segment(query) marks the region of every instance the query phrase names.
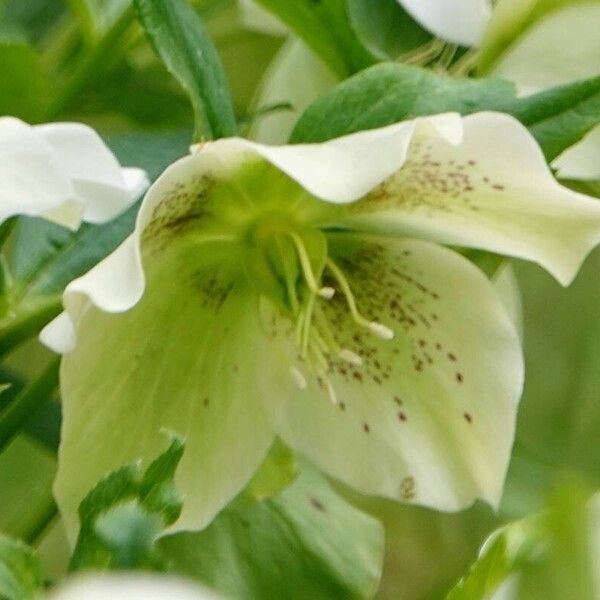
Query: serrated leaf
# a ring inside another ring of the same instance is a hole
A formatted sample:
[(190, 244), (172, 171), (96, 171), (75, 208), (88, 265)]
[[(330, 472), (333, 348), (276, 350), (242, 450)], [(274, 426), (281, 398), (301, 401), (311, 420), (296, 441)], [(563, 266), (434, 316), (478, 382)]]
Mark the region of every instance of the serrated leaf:
[(317, 142), (366, 129), (371, 129), (420, 116), (453, 111), (468, 114), (480, 111), (491, 110), (512, 114), (528, 127), (542, 147), (548, 160), (552, 160), (600, 122), (600, 77), (563, 86), (523, 98), (517, 98), (512, 83), (494, 79), (454, 79), (412, 66), (386, 63), (372, 67), (340, 84), (319, 99), (304, 112), (291, 135), (291, 142)]
[(22, 543), (0, 534), (0, 599), (5, 600), (34, 600), (40, 598), (43, 585), (40, 566), (31, 548)]
[(219, 56), (198, 15), (184, 0), (135, 0), (135, 4), (140, 21), (156, 51), (168, 70), (179, 82), (186, 91), (193, 107), (196, 125), (196, 140), (234, 136), (238, 130), (228, 84)]
[(375, 63), (377, 59), (362, 43), (352, 25), (346, 0), (321, 0), (317, 3), (313, 0), (255, 0), (262, 6), (273, 13), (286, 24), (329, 66), (332, 71), (342, 78), (347, 76)]
[(169, 448), (143, 471), (139, 464), (125, 466), (109, 474), (92, 489), (81, 503), (79, 510), (81, 527), (70, 567), (74, 571), (92, 568), (119, 569), (141, 567), (161, 568), (161, 558), (155, 551), (154, 544), (165, 528), (177, 519), (181, 511), (182, 501), (173, 484), (173, 477), (183, 453), (184, 443), (178, 438), (173, 438)]
[(323, 600), (333, 598), (355, 599), (372, 597), (377, 589), (382, 568), (383, 534), (381, 526), (376, 520), (353, 507), (335, 493), (320, 474), (304, 465), (300, 476), (294, 484), (275, 497), (247, 506), (230, 506), (208, 528), (200, 532), (178, 534), (160, 539), (159, 546), (170, 562), (173, 571), (200, 581), (228, 597), (239, 599), (272, 598)]

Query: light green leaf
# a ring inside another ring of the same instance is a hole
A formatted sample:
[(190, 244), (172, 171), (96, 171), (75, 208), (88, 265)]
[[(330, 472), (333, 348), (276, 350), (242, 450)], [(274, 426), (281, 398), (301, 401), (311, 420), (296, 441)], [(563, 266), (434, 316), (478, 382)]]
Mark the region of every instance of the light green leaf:
[(33, 600), (39, 598), (42, 587), (42, 579), (38, 562), (33, 552), (28, 546), (10, 538), (0, 535), (0, 599), (5, 600)]
[(512, 114), (530, 129), (542, 147), (549, 161), (580, 139), (600, 121), (600, 77), (594, 78), (555, 88), (524, 98), (517, 98), (512, 84), (496, 79), (469, 80), (465, 79), (454, 79), (415, 67), (396, 64), (382, 64), (371, 68), (342, 83), (323, 96), (307, 109), (297, 124), (291, 136), (293, 142), (317, 142), (362, 130), (375, 128), (424, 115), (454, 111), (464, 114), (490, 110)]
[(343, 78), (375, 63), (376, 58), (363, 44), (358, 37), (350, 21), (349, 11), (345, 0), (324, 0), (317, 2), (313, 0), (257, 0), (257, 2), (273, 13), (289, 26), (330, 68), (334, 73)]
[(347, 0), (348, 9), (353, 26), (364, 45), (376, 56), (383, 59), (397, 58), (402, 54), (413, 50), (431, 39), (431, 35), (418, 24), (401, 6), (397, 0)]
[(235, 136), (237, 127), (228, 84), (218, 54), (199, 17), (185, 0), (135, 0), (138, 16), (149, 38), (166, 67), (179, 82), (188, 94), (193, 107), (196, 123), (196, 140)]
[(225, 510), (206, 530), (196, 533), (185, 533), (163, 538), (158, 545), (171, 562), (174, 571), (203, 582), (227, 596), (239, 599), (272, 598), (323, 600), (333, 598), (355, 599), (372, 597), (377, 589), (381, 571), (383, 544), (383, 530), (378, 522), (355, 508), (338, 496), (317, 472), (303, 465), (302, 474), (296, 482), (276, 497), (248, 507), (233, 507)]
[(79, 509), (81, 527), (70, 567), (74, 571), (90, 568), (111, 568), (160, 567), (161, 559), (154, 549), (154, 543), (163, 530), (179, 517), (183, 501), (173, 485), (174, 473), (183, 454), (184, 444), (179, 438), (173, 438), (169, 448), (142, 472), (139, 464), (127, 465), (107, 475), (91, 490), (82, 502)]
[(0, 115), (9, 114), (31, 122), (39, 120), (43, 112), (46, 98), (45, 89), (45, 78), (36, 51), (23, 41), (9, 40), (0, 38)]
[(562, 600), (566, 598), (592, 599), (597, 597), (595, 591), (599, 547), (597, 542), (600, 531), (600, 497), (596, 496), (588, 501), (588, 495), (582, 488), (570, 486), (554, 493), (548, 511), (508, 525), (494, 533), (484, 546), (482, 553), (469, 572), (448, 595), (447, 600), (486, 600), (500, 598), (519, 600)]

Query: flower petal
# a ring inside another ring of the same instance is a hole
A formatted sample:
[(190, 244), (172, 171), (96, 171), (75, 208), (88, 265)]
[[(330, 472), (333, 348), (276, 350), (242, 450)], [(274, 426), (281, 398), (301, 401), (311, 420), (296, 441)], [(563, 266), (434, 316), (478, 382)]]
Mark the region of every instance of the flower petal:
[(444, 40), (466, 46), (478, 46), (482, 37), (483, 33), (492, 13), (490, 0), (398, 0), (401, 5), (424, 27)]
[[(515, 82), (522, 93), (529, 94), (550, 87), (561, 85), (572, 81), (594, 77), (600, 73), (600, 36), (597, 32), (600, 28), (600, 6), (596, 2), (568, 7), (550, 12), (533, 25), (508, 48), (493, 67), (492, 74)], [(555, 51), (560, 47), (560, 52)]]
[[(361, 367), (334, 358), (328, 378), (337, 398), (337, 405), (329, 400), (328, 384), (297, 363), (309, 383), (306, 390), (279, 396), (279, 403), (270, 396), (268, 410), (274, 419), (274, 427), (284, 440), (334, 477), (362, 491), (446, 510), (462, 509), (480, 497), (496, 507), (499, 502), (514, 435), (516, 413), (523, 382), (523, 364), (518, 336), (492, 285), (480, 271), (460, 255), (427, 242), (378, 238), (336, 233), (329, 238), (331, 248), (354, 293), (359, 310), (367, 317), (395, 330), (394, 340), (380, 340), (352, 321), (340, 291), (322, 308), (339, 346), (363, 358)], [(272, 334), (281, 345), (280, 357), (286, 356), (287, 332), (275, 324)], [(288, 350), (287, 361), (297, 360), (292, 349)]]
[(255, 105), (258, 110), (283, 103), (289, 104), (291, 108), (264, 115), (257, 119), (250, 132), (250, 137), (262, 143), (281, 144), (287, 141), (300, 115), (321, 94), (335, 85), (339, 81), (334, 75), (312, 52), (302, 41), (293, 38), (286, 41), (271, 63), (260, 85)]
[(99, 136), (91, 127), (77, 123), (51, 123), (34, 128), (51, 146), (62, 173), (71, 180), (78, 195), (87, 201), (83, 219), (94, 224), (110, 220), (128, 208), (148, 186), (148, 178), (143, 170), (134, 168), (122, 169), (118, 162)]
[(224, 243), (187, 245), (174, 243), (155, 247), (145, 264), (147, 283), (142, 300), (131, 310), (123, 313), (105, 313), (95, 308), (89, 300), (83, 303), (76, 326), (79, 341), (73, 351), (64, 355), (61, 368), (61, 387), (64, 417), (55, 494), (72, 539), (77, 529), (77, 506), (94, 483), (111, 470), (140, 458), (151, 459), (164, 445), (164, 428), (186, 437), (186, 450), (176, 476), (176, 485), (186, 499), (178, 529), (201, 529), (249, 480), (265, 456), (274, 437), (259, 404), (264, 391), (257, 375), (265, 366), (265, 352), (254, 292), (247, 287), (239, 273), (239, 254)]
[(600, 126), (597, 126), (583, 138), (580, 142), (568, 149), (553, 161), (552, 165), (557, 171), (558, 177), (566, 179), (584, 180), (595, 181), (600, 180)]
[(122, 573), (120, 574), (111, 574), (79, 576), (74, 578), (50, 596), (50, 600), (112, 600), (215, 600), (219, 597), (210, 591), (187, 582), (172, 577), (135, 573)]
[(74, 123), (41, 125), (33, 127), (15, 118), (3, 117), (0, 121), (0, 180), (2, 184), (0, 194), (2, 210), (0, 220), (4, 220), (17, 214), (40, 216), (73, 229), (77, 228), (82, 218), (95, 223), (111, 219), (135, 201), (147, 186), (146, 174), (138, 169), (122, 169), (96, 133), (88, 127)]
[(339, 214), (335, 224), (353, 229), (420, 237), (447, 244), (481, 249), (538, 262), (565, 285), (572, 280), (589, 251), (600, 242), (600, 202), (560, 186), (553, 177), (535, 140), (521, 124), (510, 116), (497, 113), (478, 113), (463, 119), (464, 137), (462, 143), (454, 145), (442, 138), (422, 121), (414, 137), (406, 163), (395, 175), (364, 198)]

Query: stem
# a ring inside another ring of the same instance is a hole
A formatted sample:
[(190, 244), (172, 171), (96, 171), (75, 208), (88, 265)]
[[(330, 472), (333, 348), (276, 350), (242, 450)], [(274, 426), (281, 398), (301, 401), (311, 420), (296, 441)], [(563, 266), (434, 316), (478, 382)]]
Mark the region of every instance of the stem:
[(17, 317), (5, 327), (0, 330), (0, 358), (24, 341), (33, 335), (38, 333), (40, 329), (55, 317), (62, 311), (62, 303), (60, 297), (53, 297), (29, 312)]
[(72, 76), (65, 86), (57, 95), (50, 107), (47, 114), (48, 120), (52, 120), (66, 110), (78, 94), (87, 86), (91, 79), (97, 76), (97, 71), (107, 64), (107, 58), (115, 48), (121, 48), (118, 42), (134, 20), (135, 12), (132, 3), (107, 31), (99, 43), (90, 50), (76, 67)]
[(0, 452), (8, 445), (35, 411), (51, 399), (52, 394), (58, 385), (60, 358), (56, 357), (37, 379), (24, 388), (0, 414)]

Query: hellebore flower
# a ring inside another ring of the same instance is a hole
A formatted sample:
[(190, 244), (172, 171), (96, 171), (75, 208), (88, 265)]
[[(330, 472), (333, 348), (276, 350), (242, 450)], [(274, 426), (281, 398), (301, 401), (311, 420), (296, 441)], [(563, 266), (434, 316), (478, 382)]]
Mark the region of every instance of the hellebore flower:
[(456, 114), (438, 115), (355, 134), (322, 144), (270, 147), (235, 138), (209, 142), (168, 168), (145, 196), (133, 235), (94, 269), (68, 286), (64, 299), (65, 311), (41, 335), (46, 344), (63, 353), (61, 376), (64, 421), (55, 494), (73, 536), (78, 502), (101, 475), (133, 459), (155, 456), (162, 446), (164, 426), (187, 437), (186, 450), (175, 481), (186, 497), (180, 528), (201, 528), (246, 484), (264, 458), (276, 435), (331, 475), (361, 491), (447, 510), (463, 509), (479, 497), (497, 506), (512, 445), (516, 412), (524, 377), (519, 339), (488, 278), (460, 254), (435, 243), (477, 248), (536, 261), (567, 285), (588, 253), (600, 240), (600, 203), (560, 186), (551, 175), (539, 147), (524, 127), (511, 117), (496, 113), (480, 113), (464, 118)]
[(52, 123), (43, 125), (31, 126), (13, 117), (1, 117), (0, 125), (0, 222), (18, 214), (42, 217), (75, 230), (83, 220), (93, 223), (108, 221), (124, 210), (139, 197), (148, 184), (145, 172), (135, 168), (121, 168), (116, 159), (97, 134), (89, 127), (76, 123)]

